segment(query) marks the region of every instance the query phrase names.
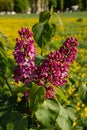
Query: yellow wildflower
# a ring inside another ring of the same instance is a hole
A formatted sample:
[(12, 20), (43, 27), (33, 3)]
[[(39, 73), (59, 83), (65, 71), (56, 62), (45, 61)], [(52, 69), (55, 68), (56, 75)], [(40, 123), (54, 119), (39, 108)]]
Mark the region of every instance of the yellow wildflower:
[(77, 104), (78, 108), (81, 104), (79, 101)]
[(87, 107), (85, 107), (84, 110), (84, 116), (87, 117)]
[(74, 127), (75, 127), (77, 123), (74, 121), (73, 126)]
[(82, 78), (85, 78), (87, 75), (86, 74), (82, 74)]
[(17, 102), (21, 102), (22, 100), (19, 96), (17, 99)]
[(22, 82), (18, 82), (17, 85), (19, 87), (23, 86), (22, 85)]
[(87, 107), (85, 107), (82, 114), (83, 117), (87, 117)]
[(85, 107), (85, 104), (81, 104), (82, 107)]
[(80, 111), (80, 107), (78, 106), (76, 107), (78, 111)]

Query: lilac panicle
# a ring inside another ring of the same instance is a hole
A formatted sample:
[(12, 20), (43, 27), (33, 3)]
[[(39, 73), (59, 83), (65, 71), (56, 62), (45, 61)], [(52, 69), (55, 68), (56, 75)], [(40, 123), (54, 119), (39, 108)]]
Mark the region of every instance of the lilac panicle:
[[(60, 86), (66, 85), (65, 84), (67, 81), (68, 75), (68, 71), (70, 63), (73, 63), (76, 58), (76, 54), (77, 50), (76, 48), (78, 45), (78, 41), (75, 39), (71, 37), (69, 39), (68, 37), (64, 43), (63, 44), (61, 48), (60, 46), (60, 49), (54, 52), (50, 52), (50, 53), (43, 63), (40, 66), (36, 67), (35, 71), (34, 72), (34, 81), (39, 85), (46, 86), (46, 83), (50, 82), (51, 84), (57, 86), (55, 87)], [(54, 94), (54, 90), (51, 86), (46, 88), (46, 97), (49, 98), (53, 98), (55, 93)]]
[(66, 40), (60, 48), (59, 52), (60, 52), (63, 58), (62, 57), (62, 62), (64, 62), (73, 63), (76, 58), (77, 49), (78, 45), (78, 43), (77, 39), (72, 38), (74, 37), (70, 37), (66, 39)]
[(47, 59), (38, 67), (36, 69), (34, 72), (35, 72), (35, 76), (34, 79), (37, 83), (39, 85), (46, 86), (44, 85), (48, 82), (52, 82), (51, 83), (56, 86), (61, 86), (65, 84), (66, 83), (66, 79), (68, 76), (68, 72), (67, 74), (68, 68), (68, 64), (64, 64), (61, 62), (62, 58), (62, 56), (60, 52), (59, 51), (55, 51), (55, 52), (52, 53), (52, 52), (49, 54)]
[(22, 27), (22, 29), (18, 31), (19, 35), (20, 35), (21, 39), (30, 39), (33, 35), (33, 34), (29, 29), (29, 28)]
[(13, 53), (15, 60), (17, 64), (17, 68), (15, 70), (14, 77), (16, 82), (22, 81), (23, 82), (26, 84), (30, 82), (31, 78), (31, 76), (35, 67), (34, 59), (35, 59), (36, 54), (36, 50), (34, 45), (32, 44), (34, 44), (34, 40), (32, 38), (33, 34), (30, 32), (29, 28), (23, 28), (17, 32), (19, 32), (20, 40), (18, 37), (16, 40), (16, 45), (15, 49)]

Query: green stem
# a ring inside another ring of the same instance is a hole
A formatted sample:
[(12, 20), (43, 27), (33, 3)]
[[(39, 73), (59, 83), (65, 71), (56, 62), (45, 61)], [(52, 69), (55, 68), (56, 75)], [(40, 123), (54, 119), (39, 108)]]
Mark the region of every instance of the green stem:
[(43, 52), (41, 48), (41, 57), (43, 54)]
[(7, 79), (6, 78), (6, 83), (12, 95), (13, 95), (13, 92), (9, 84)]

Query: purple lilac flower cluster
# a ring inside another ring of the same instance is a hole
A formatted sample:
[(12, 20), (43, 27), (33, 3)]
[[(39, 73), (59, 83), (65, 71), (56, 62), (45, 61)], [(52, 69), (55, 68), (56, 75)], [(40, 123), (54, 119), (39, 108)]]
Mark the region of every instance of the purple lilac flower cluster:
[(77, 50), (76, 48), (78, 45), (78, 41), (75, 39), (71, 37), (67, 39), (66, 40), (60, 48), (61, 49), (54, 52), (51, 52), (42, 64), (38, 67), (36, 69), (34, 72), (35, 72), (35, 76), (34, 79), (37, 83), (39, 85), (45, 86), (47, 91), (46, 96), (47, 97), (53, 98), (54, 93), (55, 95), (54, 89), (50, 86), (46, 86), (46, 82), (47, 83), (49, 82), (57, 87), (58, 86), (62, 86), (68, 81), (66, 80), (68, 77), (68, 70), (70, 63), (72, 63), (76, 58), (76, 54)]
[(66, 40), (60, 48), (59, 52), (61, 53), (63, 62), (73, 63), (76, 58), (77, 48), (76, 47), (78, 46), (78, 42), (77, 39), (75, 39), (72, 37), (68, 38)]
[(67, 64), (63, 64), (62, 61), (62, 56), (60, 52), (58, 51), (54, 51), (56, 52), (51, 52), (48, 56), (48, 57), (39, 67), (38, 66), (34, 72), (35, 72), (34, 76), (35, 75), (34, 79), (37, 83), (39, 85), (45, 86), (45, 84), (49, 82), (56, 86), (60, 86), (65, 84), (66, 80), (64, 79), (68, 77), (68, 72), (67, 74), (68, 69), (68, 65)]
[(32, 38), (33, 35), (32, 32), (30, 32), (29, 28), (22, 28), (22, 29), (18, 31), (20, 38), (21, 39), (17, 38), (16, 40), (16, 44), (15, 51), (13, 53), (15, 59), (17, 64), (17, 68), (15, 69), (14, 76), (16, 82), (22, 81), (26, 84), (30, 82), (32, 76), (31, 76), (33, 72), (34, 68), (35, 70), (35, 65), (34, 61), (36, 53), (36, 50), (34, 44), (33, 46), (34, 40)]
[(17, 66), (14, 73), (14, 77), (16, 82), (22, 81), (25, 85), (26, 84), (32, 81), (31, 80), (41, 86), (45, 87), (46, 91), (46, 98), (54, 98), (54, 96), (56, 93), (54, 87), (50, 85), (48, 85), (49, 82), (53, 85), (57, 87), (58, 86), (63, 86), (67, 81), (68, 75), (68, 71), (70, 63), (74, 63), (73, 62), (76, 58), (76, 54), (77, 50), (76, 48), (78, 45), (78, 41), (75, 39), (71, 37), (66, 39), (66, 40), (60, 48), (60, 49), (54, 52), (50, 52), (50, 53), (48, 56), (40, 66), (36, 66), (34, 60), (35, 60), (36, 52), (35, 46), (33, 45), (34, 41), (32, 38), (33, 35), (32, 32), (30, 32), (29, 28), (23, 28), (17, 32), (19, 32), (19, 35), (21, 37), (16, 39), (16, 44), (15, 51), (13, 52), (15, 60), (16, 60)]

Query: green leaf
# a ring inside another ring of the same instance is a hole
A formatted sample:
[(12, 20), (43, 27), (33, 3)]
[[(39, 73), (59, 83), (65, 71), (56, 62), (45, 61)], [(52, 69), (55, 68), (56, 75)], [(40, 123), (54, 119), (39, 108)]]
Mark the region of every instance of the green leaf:
[(53, 12), (49, 20), (49, 23), (54, 24), (57, 26), (61, 26), (63, 29), (63, 24), (61, 19), (59, 15), (57, 14), (59, 13)]
[(47, 22), (49, 19), (51, 15), (50, 16), (50, 12), (46, 11), (42, 12), (41, 12), (39, 16), (39, 22)]
[(82, 117), (81, 119), (84, 126), (87, 127), (87, 117)]
[(7, 99), (8, 99), (7, 95), (4, 95), (4, 94), (0, 96), (0, 118), (7, 110)]
[(3, 43), (0, 41), (0, 48), (4, 49)]
[(2, 44), (0, 42), (0, 87), (3, 87), (5, 84), (5, 76), (7, 72), (7, 56)]
[(34, 38), (37, 43), (41, 49), (42, 48), (47, 44), (47, 43), (51, 41), (51, 39), (54, 35), (56, 32), (56, 25), (54, 24), (44, 23), (46, 24), (42, 23), (38, 23), (33, 26), (32, 30), (34, 34)]
[(76, 118), (75, 115), (75, 111), (74, 113), (73, 107), (66, 107), (65, 109), (68, 116), (71, 121), (74, 122)]
[(44, 127), (48, 128), (52, 128), (52, 126), (54, 126), (57, 116), (59, 112), (59, 107), (57, 103), (53, 100), (45, 100), (41, 107), (40, 108), (35, 114), (37, 119)]
[(0, 130), (3, 130), (1, 126), (0, 125)]
[(14, 130), (28, 130), (28, 122), (27, 118), (22, 118), (18, 120), (17, 120), (14, 127)]
[(39, 130), (37, 129), (31, 128), (28, 130)]
[(0, 58), (0, 76), (3, 77), (4, 77), (5, 73), (6, 75), (7, 68), (5, 60), (1, 57)]
[(86, 84), (82, 84), (79, 88), (79, 96), (83, 103), (87, 105), (87, 85)]
[(67, 102), (67, 98), (66, 97), (60, 88), (56, 87), (54, 87), (56, 91), (57, 95), (59, 95), (61, 98), (62, 99)]
[(62, 130), (71, 130), (71, 124), (67, 114), (64, 108), (59, 104), (59, 108), (60, 107), (58, 116), (56, 120), (57, 123), (61, 129)]
[(6, 43), (7, 41), (8, 43), (8, 39), (7, 36), (2, 33), (1, 31), (0, 33), (0, 37), (4, 39)]
[(15, 130), (13, 128), (14, 128), (14, 124), (18, 119), (19, 117), (20, 119), (19, 114), (20, 113), (15, 112), (11, 113), (13, 112), (7, 112), (9, 113), (5, 113), (0, 119), (0, 124), (3, 129), (3, 130), (7, 130), (7, 129), (10, 130), (9, 127), (10, 128), (11, 126), (12, 129), (11, 130)]
[(17, 98), (17, 96), (12, 96), (8, 97), (5, 95), (4, 95), (0, 97), (1, 101), (0, 99), (0, 112), (7, 111), (8, 111), (14, 108), (16, 104)]
[(0, 74), (0, 86), (2, 89), (5, 84), (5, 80), (6, 81), (3, 76), (2, 78)]
[(13, 127), (14, 129), (14, 124), (12, 123), (8, 123), (7, 126), (7, 130), (14, 130)]
[(72, 84), (76, 84), (74, 83), (76, 82), (74, 78), (69, 78), (69, 79)]
[(34, 34), (34, 38), (37, 43), (39, 46), (40, 47), (42, 47), (42, 41), (43, 43), (42, 38), (43, 28), (44, 24), (42, 23), (39, 23), (35, 24), (32, 28), (32, 30)]
[[(66, 97), (59, 87), (57, 87), (53, 85), (49, 82), (48, 85), (51, 85), (56, 91), (56, 95), (59, 95), (63, 100), (67, 102), (67, 98)], [(58, 101), (57, 96), (55, 96), (56, 100), (57, 101)]]
[(7, 56), (5, 51), (1, 46), (0, 49), (0, 58), (2, 56), (7, 62)]
[(6, 81), (5, 77), (7, 70), (7, 68), (6, 63), (5, 63), (3, 58), (1, 56), (0, 59), (0, 87), (4, 88), (2, 87), (4, 86)]
[(32, 113), (32, 116), (36, 111), (37, 110), (38, 110), (42, 104), (44, 100), (45, 94), (45, 88), (43, 87), (37, 86), (35, 83), (33, 87), (32, 85), (32, 88), (30, 90), (30, 109)]
[(59, 49), (62, 44), (63, 43), (53, 40), (46, 46), (47, 50), (53, 50), (51, 49), (58, 50)]
[(7, 70), (9, 74), (12, 74), (14, 70), (15, 66), (15, 64), (13, 60), (14, 59), (8, 58), (7, 61)]
[(28, 130), (28, 123), (27, 118), (24, 118), (20, 113), (16, 112), (12, 111), (14, 112), (9, 112), (3, 115), (0, 119), (0, 124), (3, 129), (4, 130)]
[(43, 34), (47, 41), (49, 42), (54, 35), (55, 35), (56, 29), (56, 25), (54, 24), (45, 23), (44, 26)]

